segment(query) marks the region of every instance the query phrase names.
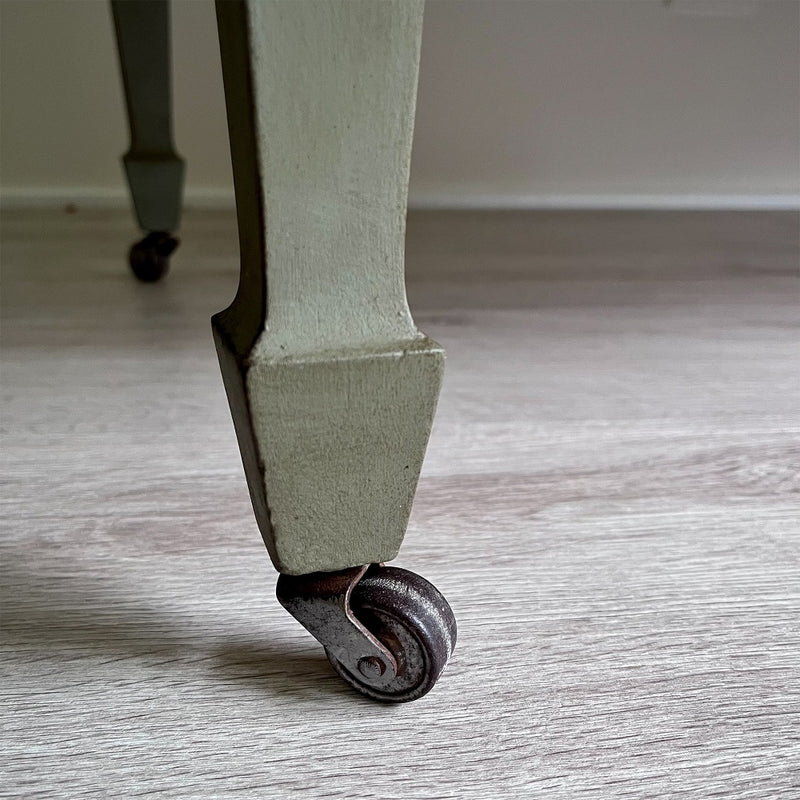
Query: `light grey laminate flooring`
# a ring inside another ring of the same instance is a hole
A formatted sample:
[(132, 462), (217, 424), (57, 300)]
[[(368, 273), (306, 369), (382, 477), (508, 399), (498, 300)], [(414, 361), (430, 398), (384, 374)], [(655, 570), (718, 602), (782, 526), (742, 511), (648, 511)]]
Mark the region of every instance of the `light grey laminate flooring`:
[(122, 253), (135, 234), (126, 212), (14, 211), (3, 214), (2, 445), (2, 731), (0, 795), (11, 797), (307, 798), (399, 800), (445, 798), (725, 798), (771, 800), (800, 798), (800, 361), (797, 214), (780, 213), (416, 213), (409, 220), (409, 296), (420, 327), (448, 348), (448, 374), (409, 530), (398, 563), (427, 576), (449, 597), (459, 620), (459, 647), (436, 689), (420, 702), (391, 708), (363, 701), (335, 678), (320, 648), (273, 600), (275, 575), (255, 526), (210, 335), (209, 316), (230, 301), (237, 281), (233, 213), (189, 212), (171, 274), (162, 285), (139, 285), (126, 273)]

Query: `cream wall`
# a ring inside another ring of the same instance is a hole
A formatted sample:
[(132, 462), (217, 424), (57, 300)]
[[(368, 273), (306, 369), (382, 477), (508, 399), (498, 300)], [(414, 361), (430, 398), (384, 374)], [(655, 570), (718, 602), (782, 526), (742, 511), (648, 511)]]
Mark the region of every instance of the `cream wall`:
[[(671, 9), (661, 0), (428, 0), (412, 178), (412, 200), (418, 204), (563, 205), (675, 205), (798, 204), (800, 195), (800, 3), (796, 0), (673, 0)], [(0, 0), (0, 178), (5, 202), (121, 201), (125, 194), (118, 158), (127, 141), (109, 9), (103, 0)], [(176, 127), (178, 147), (188, 160), (187, 192), (190, 202), (226, 202), (232, 194), (212, 0), (179, 0), (173, 3)]]

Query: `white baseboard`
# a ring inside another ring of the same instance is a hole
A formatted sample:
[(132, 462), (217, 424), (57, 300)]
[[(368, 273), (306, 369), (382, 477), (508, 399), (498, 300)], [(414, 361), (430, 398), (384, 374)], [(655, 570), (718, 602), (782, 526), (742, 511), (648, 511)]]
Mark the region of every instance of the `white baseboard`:
[(475, 194), (463, 196), (438, 194), (411, 194), (409, 205), (413, 208), (426, 209), (559, 210), (590, 210), (594, 209), (623, 210), (800, 210), (800, 195), (727, 195), (711, 194), (707, 195), (689, 194), (554, 194), (550, 195), (494, 194)]
[[(755, 194), (726, 195), (718, 194), (497, 194), (476, 193), (449, 194), (411, 191), (409, 202), (409, 208), (424, 210), (466, 209), (509, 210), (590, 210), (594, 209), (623, 210), (800, 210), (800, 195), (784, 194), (767, 195)], [(11, 187), (0, 190), (0, 206), (4, 209), (33, 208), (58, 208), (68, 206), (98, 209), (128, 208), (130, 204), (129, 196), (124, 188), (77, 187), (72, 189), (41, 187)], [(234, 205), (233, 191), (228, 189), (215, 188), (211, 189), (187, 189), (184, 204), (189, 208), (218, 209), (232, 209)]]

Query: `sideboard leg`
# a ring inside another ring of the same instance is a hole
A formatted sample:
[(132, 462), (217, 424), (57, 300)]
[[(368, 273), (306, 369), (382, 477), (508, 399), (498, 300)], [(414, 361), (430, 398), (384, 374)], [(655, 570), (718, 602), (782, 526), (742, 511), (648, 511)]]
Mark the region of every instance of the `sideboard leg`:
[(283, 574), (278, 591), (281, 602), (322, 642), (335, 668), (350, 685), (376, 700), (414, 700), (430, 689), (453, 650), (456, 632), (452, 612), (438, 590), (412, 573), (378, 565), (397, 556), (405, 531), (438, 397), (444, 366), (444, 350), (416, 328), (407, 306), (404, 279), (405, 220), (423, 5), (415, 0), (217, 0), (217, 10), (239, 225), (241, 260), (240, 288), (231, 306), (212, 318), (216, 344), (258, 525), (276, 569)]
[(144, 281), (157, 281), (168, 269), (169, 257), (179, 242), (173, 234), (179, 228), (185, 165), (175, 150), (172, 131), (169, 0), (111, 0), (116, 36), (130, 131), (130, 147), (122, 159), (139, 227), (147, 234), (142, 240), (134, 244), (130, 251), (130, 264), (135, 276)]

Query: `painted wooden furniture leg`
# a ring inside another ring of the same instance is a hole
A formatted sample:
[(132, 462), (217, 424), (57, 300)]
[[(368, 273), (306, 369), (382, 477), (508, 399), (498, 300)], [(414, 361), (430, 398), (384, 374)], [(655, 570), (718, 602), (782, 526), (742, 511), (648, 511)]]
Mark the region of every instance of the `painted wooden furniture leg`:
[(213, 318), (214, 333), (256, 518), (279, 578), (278, 598), (323, 644), (336, 670), (354, 687), (377, 700), (415, 700), (435, 683), (455, 644), (455, 622), (447, 602), (432, 585), (412, 573), (379, 564), (395, 558), (403, 538), (437, 402), (444, 365), (444, 350), (415, 327), (407, 305), (404, 281), (405, 220), (423, 5), (415, 0), (217, 0), (217, 11), (238, 213), (241, 257), (240, 287), (231, 306)]
[(179, 242), (172, 234), (179, 228), (185, 166), (173, 143), (171, 101), (169, 0), (111, 0), (130, 131), (130, 148), (122, 158), (139, 226), (147, 235), (132, 246), (129, 254), (131, 267), (135, 275), (143, 281), (156, 281), (168, 270), (169, 258)]

